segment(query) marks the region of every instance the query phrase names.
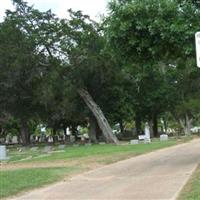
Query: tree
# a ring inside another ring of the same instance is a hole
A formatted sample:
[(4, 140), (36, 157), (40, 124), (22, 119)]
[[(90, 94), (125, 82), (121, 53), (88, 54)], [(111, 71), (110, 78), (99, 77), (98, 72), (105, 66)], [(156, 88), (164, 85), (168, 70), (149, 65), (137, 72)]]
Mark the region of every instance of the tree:
[[(150, 121), (155, 120), (154, 124), (156, 128), (156, 117), (163, 112), (170, 110), (171, 107), (176, 105), (176, 99), (174, 98), (177, 94), (173, 93), (176, 87), (171, 81), (177, 82), (177, 76), (180, 68), (185, 68), (187, 63), (192, 66), (195, 58), (194, 49), (194, 33), (198, 30), (200, 25), (199, 18), (199, 12), (194, 5), (190, 2), (185, 1), (181, 4), (176, 1), (154, 0), (146, 0), (142, 1), (136, 0), (134, 1), (112, 1), (110, 4), (110, 14), (105, 21), (107, 39), (114, 50), (113, 51), (120, 59), (124, 61), (123, 68), (127, 70), (135, 84), (133, 98), (135, 102), (133, 102), (139, 110), (137, 113), (142, 113), (144, 119), (145, 115)], [(172, 78), (174, 75), (173, 67), (177, 69), (175, 79)]]
[[(112, 130), (103, 113), (99, 107), (91, 97), (87, 90), (87, 86), (84, 81), (90, 72), (91, 69), (97, 69), (97, 66), (92, 67), (97, 60), (98, 62), (98, 67), (101, 63), (100, 56), (96, 56), (102, 49), (100, 36), (96, 28), (96, 24), (89, 19), (89, 17), (84, 15), (80, 12), (74, 12), (70, 11), (71, 16), (71, 20), (58, 19), (49, 11), (45, 12), (41, 12), (28, 6), (25, 2), (14, 0), (16, 7), (16, 11), (12, 12), (8, 11), (7, 19), (8, 19), (16, 23), (17, 27), (24, 36), (22, 36), (33, 45), (33, 52), (38, 56), (37, 63), (35, 63), (30, 67), (34, 68), (38, 65), (43, 66), (45, 70), (39, 73), (43, 80), (37, 82), (42, 88), (44, 81), (49, 79), (53, 82), (49, 87), (44, 90), (39, 90), (36, 92), (36, 96), (35, 100), (40, 103), (45, 107), (46, 101), (40, 102), (42, 98), (39, 96), (45, 96), (37, 93), (39, 91), (47, 95), (47, 99), (53, 95), (51, 87), (57, 87), (56, 82), (59, 78), (63, 81), (67, 79), (71, 86), (75, 88), (80, 97), (83, 98), (86, 104), (96, 117), (99, 126), (102, 130), (107, 142), (118, 142), (117, 138), (113, 135)], [(90, 107), (88, 102), (92, 103), (95, 107)], [(83, 70), (85, 66), (87, 70)], [(32, 53), (26, 52), (30, 55)], [(48, 88), (50, 92), (48, 94)]]

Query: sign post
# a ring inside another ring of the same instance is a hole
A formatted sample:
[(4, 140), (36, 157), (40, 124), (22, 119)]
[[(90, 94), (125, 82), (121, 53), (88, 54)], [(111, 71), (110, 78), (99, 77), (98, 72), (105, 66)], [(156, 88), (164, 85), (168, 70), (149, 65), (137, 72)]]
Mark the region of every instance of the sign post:
[(195, 35), (196, 50), (197, 65), (200, 69), (200, 32), (197, 32)]

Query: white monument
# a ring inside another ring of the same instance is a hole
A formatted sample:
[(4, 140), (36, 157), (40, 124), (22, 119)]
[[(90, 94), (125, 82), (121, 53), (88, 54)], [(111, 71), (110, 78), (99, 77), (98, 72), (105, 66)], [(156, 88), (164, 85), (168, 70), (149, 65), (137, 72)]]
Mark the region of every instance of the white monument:
[(196, 50), (197, 65), (200, 69), (200, 32), (197, 32), (195, 35)]
[(160, 141), (168, 141), (168, 135), (167, 134), (164, 134), (160, 135)]
[(4, 145), (0, 145), (0, 160), (7, 160), (8, 158), (6, 152), (6, 146)]
[(17, 136), (13, 136), (12, 139), (12, 144), (18, 144), (18, 137)]
[(133, 145), (139, 144), (139, 140), (135, 140), (137, 139), (133, 140), (130, 140), (130, 144)]
[(151, 142), (150, 135), (150, 128), (147, 122), (145, 124), (145, 141), (146, 143), (150, 143)]

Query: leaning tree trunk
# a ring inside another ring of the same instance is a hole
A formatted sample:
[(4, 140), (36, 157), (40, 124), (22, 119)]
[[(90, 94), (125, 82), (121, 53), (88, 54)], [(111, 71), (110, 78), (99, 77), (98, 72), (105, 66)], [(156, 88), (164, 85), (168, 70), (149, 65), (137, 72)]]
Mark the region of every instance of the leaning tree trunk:
[(84, 101), (95, 117), (102, 132), (105, 138), (107, 143), (113, 143), (118, 144), (119, 142), (117, 138), (113, 133), (111, 128), (108, 122), (100, 108), (94, 101), (91, 96), (87, 91), (83, 89), (79, 89), (81, 90), (78, 90), (79, 95), (81, 96)]

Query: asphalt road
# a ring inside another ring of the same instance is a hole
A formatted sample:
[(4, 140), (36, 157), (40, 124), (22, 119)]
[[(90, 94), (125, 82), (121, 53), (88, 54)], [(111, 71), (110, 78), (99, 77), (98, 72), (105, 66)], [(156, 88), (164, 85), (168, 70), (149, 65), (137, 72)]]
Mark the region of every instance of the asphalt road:
[(160, 150), (150, 153), (112, 164), (74, 177), (66, 182), (63, 181), (47, 187), (32, 191), (13, 199), (18, 200), (48, 200), (52, 199), (57, 200), (78, 200), (89, 199), (93, 200), (102, 199), (106, 200), (108, 199), (117, 200), (119, 199), (124, 200), (128, 199), (135, 200), (169, 200), (176, 199), (178, 194), (189, 178), (192, 173), (200, 162), (200, 140), (197, 139), (190, 142), (169, 148)]

